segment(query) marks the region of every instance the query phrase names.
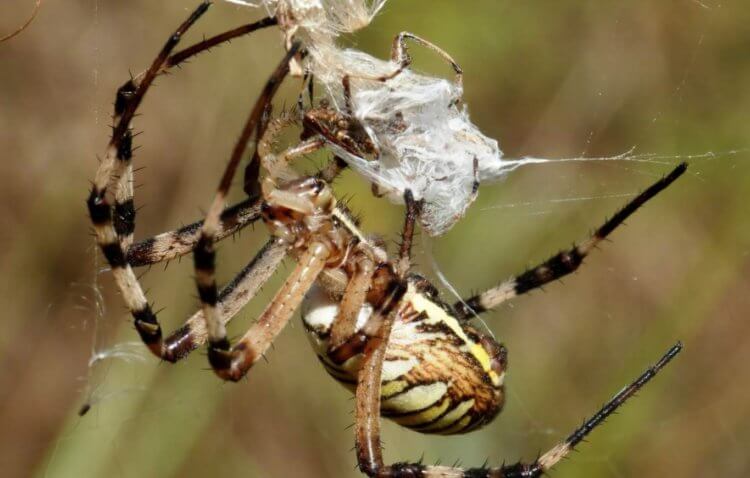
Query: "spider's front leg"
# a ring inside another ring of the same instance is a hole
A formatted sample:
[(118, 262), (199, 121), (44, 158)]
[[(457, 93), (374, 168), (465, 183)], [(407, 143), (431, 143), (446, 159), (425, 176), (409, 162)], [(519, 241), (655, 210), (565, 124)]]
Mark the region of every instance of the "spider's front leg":
[[(172, 54), (170, 53), (188, 27), (207, 9), (209, 2), (204, 2), (188, 20), (169, 40), (149, 69), (129, 79), (118, 89), (115, 101), (115, 111), (114, 118), (116, 122), (130, 121), (129, 109), (137, 109), (141, 100), (155, 77), (166, 73), (173, 68), (210, 49), (261, 29), (278, 24), (276, 17), (267, 17), (255, 22), (247, 24), (205, 39)], [(122, 134), (118, 151), (118, 157), (121, 163), (122, 171), (114, 184), (114, 227), (120, 239), (122, 248), (127, 251), (132, 243), (135, 227), (136, 209), (134, 203), (134, 172), (132, 162), (132, 132), (130, 126), (123, 128), (118, 124), (113, 133), (113, 139)]]
[(379, 476), (385, 469), (382, 456), (380, 432), (381, 382), (383, 364), (391, 331), (398, 312), (398, 307), (402, 298), (406, 291), (406, 286), (399, 280), (394, 280), (390, 286), (390, 290), (384, 302), (371, 320), (371, 324), (377, 326), (377, 333), (367, 341), (357, 381), (356, 396), (355, 449), (360, 470), (370, 476)]
[[(401, 238), (398, 263), (394, 266), (385, 264), (386, 257), (377, 257), (379, 249), (373, 248), (371, 244), (364, 244), (354, 252), (355, 256), (351, 261), (353, 269), (339, 306), (338, 312), (331, 325), (328, 355), (335, 364), (342, 364), (363, 351), (371, 331), (357, 331), (357, 322), (361, 311), (366, 304), (368, 295), (375, 296), (381, 295), (391, 281), (394, 275), (404, 281), (411, 268), (411, 249), (415, 232), (416, 221), (421, 209), (422, 202), (415, 200), (411, 191), (407, 190), (405, 194), (406, 212)], [(373, 325), (367, 325), (371, 330)]]
[(343, 363), (361, 351), (364, 344), (364, 336), (357, 333), (357, 322), (360, 312), (365, 304), (367, 295), (372, 284), (375, 262), (367, 253), (362, 253), (353, 260), (353, 271), (342, 297), (339, 310), (331, 325), (331, 335), (328, 350), (328, 354), (335, 363)]
[[(97, 241), (112, 271), (119, 289), (134, 319), (135, 326), (143, 340), (154, 354), (166, 360), (172, 361), (178, 359), (164, 343), (160, 325), (132, 268), (139, 263), (152, 263), (170, 255), (171, 251), (161, 251), (158, 247), (175, 239), (179, 245), (181, 239), (191, 236), (192, 231), (180, 231), (176, 236), (162, 237), (134, 248), (133, 255), (129, 255), (135, 227), (135, 209), (133, 199), (132, 133), (131, 121), (156, 77), (204, 51), (230, 40), (277, 23), (275, 18), (266, 18), (200, 41), (182, 50), (172, 53), (186, 32), (208, 9), (210, 2), (204, 0), (170, 36), (148, 69), (125, 82), (118, 90), (114, 107), (112, 135), (104, 157), (99, 165), (87, 203), (90, 217), (94, 226)], [(247, 280), (255, 275), (248, 273), (239, 275), (235, 290), (250, 287)], [(244, 211), (236, 211), (246, 222), (239, 224), (238, 228), (253, 220), (244, 215)], [(115, 203), (110, 203), (108, 189)], [(230, 227), (222, 232), (237, 228)], [(185, 253), (180, 250), (175, 254)]]
[[(126, 260), (126, 250), (130, 243), (133, 225), (132, 206), (123, 205), (132, 195), (131, 185), (132, 177), (132, 136), (130, 123), (148, 90), (184, 34), (208, 9), (209, 3), (203, 2), (177, 29), (164, 45), (149, 69), (144, 74), (129, 82), (119, 90), (115, 106), (115, 123), (109, 145), (96, 173), (87, 203), (90, 217), (93, 224), (98, 244), (111, 268), (116, 282), (134, 319), (135, 325), (142, 339), (154, 354), (161, 357), (163, 348), (161, 328), (132, 269)], [(120, 206), (117, 219), (107, 196), (109, 186), (114, 184), (114, 197)]]

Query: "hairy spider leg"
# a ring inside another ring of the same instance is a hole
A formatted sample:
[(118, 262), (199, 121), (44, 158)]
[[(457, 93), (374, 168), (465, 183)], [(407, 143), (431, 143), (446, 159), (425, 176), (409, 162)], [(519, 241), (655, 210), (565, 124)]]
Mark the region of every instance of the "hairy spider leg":
[(540, 264), (509, 280), (502, 282), (498, 286), (454, 304), (456, 317), (462, 320), (468, 320), (479, 314), (497, 307), (504, 302), (517, 296), (538, 288), (548, 283), (561, 278), (577, 270), (587, 255), (602, 241), (639, 208), (666, 188), (682, 175), (687, 169), (687, 163), (681, 163), (668, 174), (653, 184), (628, 203), (601, 226), (586, 240), (568, 250), (562, 251)]
[[(162, 356), (162, 339), (160, 326), (131, 268), (127, 262), (123, 244), (128, 241), (122, 241), (116, 229), (111, 206), (106, 196), (107, 189), (112, 182), (116, 182), (115, 187), (122, 187), (122, 178), (129, 166), (132, 155), (132, 134), (130, 130), (130, 123), (145, 94), (165, 62), (184, 34), (208, 9), (209, 4), (204, 2), (178, 28), (169, 38), (152, 64), (138, 82), (131, 81), (118, 91), (115, 107), (115, 124), (110, 142), (97, 171), (87, 203), (99, 246), (111, 268), (116, 282), (135, 320), (135, 326), (144, 342), (155, 355)], [(114, 197), (124, 197), (116, 192)]]
[(360, 348), (363, 338), (357, 338), (355, 343), (349, 342), (355, 336), (358, 316), (366, 301), (367, 294), (371, 286), (376, 265), (372, 258), (365, 254), (361, 254), (354, 261), (355, 270), (349, 280), (340, 303), (340, 307), (336, 317), (332, 323), (329, 353), (336, 362), (343, 363), (358, 352), (355, 351)]
[(314, 242), (300, 258), (296, 267), (259, 318), (233, 348), (226, 335), (217, 341), (210, 328), (208, 332), (209, 346), (208, 357), (213, 370), (224, 380), (237, 381), (241, 379), (255, 362), (263, 356), (281, 330), (285, 327), (307, 292), (324, 268), (330, 251), (324, 243)]
[[(119, 175), (119, 181), (115, 184), (114, 224), (124, 250), (127, 250), (132, 243), (135, 226), (136, 210), (133, 199), (134, 185), (132, 158), (132, 130), (130, 126), (124, 133), (122, 156), (120, 160), (124, 162), (124, 172)], [(179, 65), (205, 51), (239, 37), (270, 26), (276, 25), (279, 21), (274, 17), (267, 17), (258, 21), (243, 25), (228, 31), (215, 35), (168, 56), (159, 67), (156, 76), (166, 73), (172, 68)], [(146, 70), (123, 84), (118, 90), (115, 106), (115, 119), (118, 115), (117, 108), (126, 105), (145, 78), (150, 70)]]
[[(146, 93), (158, 75), (211, 47), (235, 37), (266, 26), (273, 22), (257, 22), (205, 40), (172, 55), (173, 51), (186, 31), (207, 11), (210, 2), (202, 2), (168, 39), (149, 68), (120, 87), (116, 95), (113, 132), (105, 154), (97, 170), (87, 202), (90, 217), (94, 227), (97, 241), (111, 269), (128, 308), (133, 316), (135, 326), (144, 342), (154, 354), (168, 360), (170, 355), (164, 350), (160, 325), (127, 259), (127, 250), (131, 243), (134, 229), (135, 211), (132, 199), (132, 139), (131, 122)], [(107, 189), (114, 184), (115, 214), (107, 196)]]
[(380, 321), (376, 334), (369, 339), (365, 347), (362, 363), (357, 379), (357, 386), (355, 394), (355, 448), (360, 471), (371, 476), (376, 476), (379, 471), (384, 468), (380, 435), (381, 379), (386, 350), (391, 331), (398, 312), (398, 306), (406, 290), (406, 286), (400, 281), (394, 281), (391, 285), (391, 291), (387, 299), (376, 313), (374, 318)]
[[(200, 236), (200, 231), (204, 221), (200, 220), (174, 230), (165, 232), (137, 242), (130, 247), (127, 252), (127, 260), (131, 267), (145, 266), (171, 260), (192, 252)], [(260, 219), (260, 201), (249, 198), (225, 209), (220, 216), (220, 223), (216, 238), (219, 241), (237, 233), (247, 226)]]
[[(215, 277), (215, 250), (214, 245), (216, 236), (219, 231), (220, 213), (238, 163), (244, 152), (250, 136), (255, 130), (267, 103), (271, 101), (281, 82), (289, 71), (289, 62), (299, 49), (299, 43), (295, 43), (274, 72), (250, 114), (221, 181), (213, 202), (201, 229), (201, 234), (193, 254), (197, 289), (199, 293), (209, 338), (210, 350), (217, 348), (226, 351), (229, 343), (224, 322), (217, 312), (218, 293)], [(270, 149), (268, 136), (274, 136), (283, 125), (283, 121), (273, 121), (266, 126), (271, 130), (258, 140), (258, 150), (263, 164), (272, 178), (278, 175), (292, 175), (287, 166), (293, 158), (313, 152), (323, 146), (322, 140), (312, 139), (297, 146), (287, 149), (275, 162), (268, 159), (273, 155), (265, 150)]]
[[(268, 241), (255, 256), (218, 294), (216, 306), (218, 315), (224, 324), (232, 320), (247, 303), (254, 298), (261, 288), (275, 272), (287, 254), (287, 247), (274, 238)], [(199, 309), (184, 324), (165, 339), (164, 344), (166, 359), (173, 362), (184, 358), (191, 352), (207, 342), (208, 334), (203, 310)]]
[[(249, 198), (260, 200), (261, 196), (260, 181), (261, 158), (257, 144), (251, 159), (245, 167), (243, 181), (243, 189)], [(264, 137), (267, 128), (271, 119), (273, 106), (270, 98), (266, 103), (257, 125), (255, 136), (257, 142)]]
[(401, 241), (399, 249), (399, 259), (397, 265), (397, 273), (404, 278), (411, 268), (411, 252), (417, 219), (421, 213), (423, 201), (416, 201), (411, 190), (406, 190), (404, 194), (404, 200), (406, 207), (403, 230), (401, 236)]

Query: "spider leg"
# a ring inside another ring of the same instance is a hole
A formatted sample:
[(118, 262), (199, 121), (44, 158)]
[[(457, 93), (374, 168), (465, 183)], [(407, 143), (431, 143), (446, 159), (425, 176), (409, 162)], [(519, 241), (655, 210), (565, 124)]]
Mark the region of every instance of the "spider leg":
[(289, 71), (289, 62), (299, 49), (300, 43), (295, 43), (286, 54), (269, 79), (249, 115), (223, 174), (216, 194), (201, 228), (200, 236), (193, 253), (196, 278), (196, 282), (209, 334), (209, 340), (217, 342), (226, 341), (226, 332), (222, 319), (218, 316), (216, 306), (218, 298), (218, 293), (215, 278), (215, 251), (214, 244), (219, 230), (221, 213), (224, 208), (225, 199), (230, 187), (240, 161), (247, 147), (249, 141), (262, 119), (262, 115)]
[[(136, 328), (142, 339), (156, 356), (162, 356), (162, 340), (161, 329), (155, 315), (151, 309), (132, 269), (127, 262), (126, 253), (123, 248), (129, 240), (122, 240), (116, 229), (111, 205), (106, 196), (108, 186), (114, 182), (117, 189), (123, 188), (123, 178), (127, 179), (127, 172), (132, 154), (132, 134), (130, 130), (130, 122), (148, 89), (182, 36), (208, 9), (209, 3), (203, 2), (177, 29), (164, 45), (149, 69), (139, 78), (130, 81), (118, 91), (115, 107), (115, 124), (110, 142), (97, 171), (87, 203), (89, 214), (95, 230), (97, 241), (113, 273), (116, 282), (134, 319)], [(122, 199), (128, 195), (115, 190), (115, 197)]]
[(448, 53), (433, 43), (409, 32), (401, 32), (394, 38), (391, 53), (391, 59), (399, 65), (399, 68), (389, 75), (381, 78), (384, 80), (390, 79), (396, 76), (409, 67), (412, 61), (407, 49), (406, 41), (410, 40), (431, 50), (451, 65), (456, 75), (455, 81), (460, 88), (463, 81), (463, 73), (462, 69)]
[(535, 289), (571, 273), (578, 269), (587, 255), (604, 239), (640, 207), (670, 185), (686, 171), (687, 163), (681, 163), (666, 176), (653, 184), (628, 203), (601, 226), (586, 240), (570, 249), (561, 252), (542, 263), (513, 278), (508, 280), (493, 288), (457, 303), (453, 306), (456, 312), (456, 317), (463, 320), (467, 320), (478, 314), (497, 307), (504, 302), (517, 296)]
[(409, 40), (419, 44), (431, 50), (451, 65), (455, 73), (455, 80), (458, 87), (461, 88), (463, 83), (463, 73), (462, 69), (452, 57), (444, 50), (433, 43), (427, 40), (409, 32), (401, 32), (394, 38), (391, 50), (391, 60), (399, 66), (392, 72), (381, 76), (368, 77), (357, 75), (346, 75), (343, 79), (344, 83), (345, 95), (350, 86), (348, 84), (351, 77), (362, 79), (368, 79), (378, 81), (386, 81), (397, 76), (409, 67), (412, 63), (412, 59), (408, 52), (406, 41)]
[[(344, 97), (345, 105), (345, 113), (350, 116), (353, 115), (352, 103), (351, 80), (351, 75), (343, 75), (342, 81), (342, 85)], [(379, 78), (375, 78), (380, 81), (384, 81)]]
[(243, 377), (254, 363), (264, 354), (278, 334), (282, 330), (298, 307), (307, 291), (323, 270), (330, 251), (327, 246), (319, 242), (313, 242), (298, 260), (298, 264), (257, 321), (233, 348), (226, 336), (225, 330), (212, 329), (212, 323), (207, 321), (209, 346), (208, 353), (209, 361), (215, 372), (225, 380), (237, 381)]
[[(133, 199), (132, 134), (131, 127), (128, 127), (121, 142), (120, 153), (120, 160), (123, 164), (123, 171), (119, 174), (114, 190), (114, 225), (124, 250), (128, 250), (133, 241), (136, 212)], [(170, 69), (211, 48), (236, 38), (279, 23), (275, 17), (268, 17), (258, 21), (238, 27), (232, 30), (216, 35), (194, 44), (166, 57), (155, 72), (154, 77), (165, 73)], [(117, 91), (115, 118), (119, 117), (118, 108), (124, 108), (132, 99), (140, 85), (152, 72), (154, 65), (152, 67), (124, 83)]]
[[(599, 425), (617, 410), (647, 383), (682, 350), (682, 344), (678, 343), (669, 349), (656, 364), (650, 367), (635, 380), (612, 397), (599, 411), (586, 421), (563, 441), (556, 445), (532, 463), (519, 463), (497, 467), (486, 467), (467, 469), (443, 466), (427, 466), (417, 463), (397, 463), (388, 467), (383, 467), (379, 452), (380, 446), (376, 436), (378, 426), (374, 424), (361, 431), (371, 436), (365, 438), (365, 442), (370, 448), (363, 450), (370, 461), (363, 462), (360, 457), (360, 469), (370, 476), (395, 478), (537, 478), (544, 475), (561, 460), (569, 455), (571, 451)], [(378, 419), (360, 415), (358, 387), (358, 421), (370, 422)], [(379, 389), (368, 393), (369, 402), (377, 400), (379, 396)], [(377, 414), (378, 409), (371, 406), (361, 412)], [(375, 374), (375, 372), (363, 368), (364, 373)], [(372, 387), (380, 384), (372, 378)], [(358, 458), (360, 449), (358, 444)]]
[[(165, 232), (138, 242), (131, 246), (127, 252), (128, 263), (133, 267), (149, 265), (170, 260), (192, 252), (200, 236), (200, 230), (204, 221), (200, 220), (182, 227), (176, 230)], [(219, 241), (238, 232), (248, 225), (253, 223), (260, 218), (260, 205), (258, 200), (247, 199), (225, 209), (221, 215), (216, 240)]]
[[(261, 157), (259, 151), (259, 145), (257, 145), (251, 159), (245, 167), (243, 183), (243, 191), (251, 198), (260, 200), (261, 196), (260, 181), (260, 177)], [(266, 104), (258, 122), (255, 137), (259, 139), (264, 137), (270, 121), (272, 113), (272, 104), (269, 100)]]
[[(175, 230), (162, 233), (135, 243), (127, 251), (127, 260), (131, 267), (140, 267), (174, 259), (180, 257), (193, 251), (200, 237), (200, 231), (204, 221), (200, 220)], [(260, 219), (261, 202), (257, 199), (249, 198), (227, 208), (221, 213), (219, 229), (216, 236), (216, 241), (220, 241), (240, 231), (244, 228)], [(348, 165), (341, 159), (334, 156), (316, 175), (328, 183), (333, 182), (341, 172)]]
[(337, 363), (343, 363), (353, 356), (361, 352), (365, 337), (356, 334), (356, 326), (360, 311), (365, 303), (367, 294), (371, 287), (375, 265), (374, 261), (364, 253), (354, 260), (355, 270), (347, 285), (339, 305), (339, 311), (332, 324), (329, 351), (329, 355)]
[(310, 103), (311, 107), (313, 106), (314, 102), (314, 75), (310, 74), (310, 76), (309, 81), (307, 86), (309, 103)]
[(302, 82), (302, 86), (298, 95), (297, 102), (297, 113), (301, 122), (304, 118), (305, 111), (304, 100), (305, 93), (307, 93), (309, 101), (310, 108), (314, 108), (314, 75), (310, 71), (306, 71), (303, 76)]
[(165, 70), (181, 63), (188, 59), (219, 45), (229, 42), (234, 39), (251, 33), (258, 30), (279, 24), (277, 18), (273, 17), (267, 17), (252, 23), (246, 24), (203, 40), (175, 53), (168, 58), (164, 65), (163, 70)]
[(406, 290), (406, 286), (399, 282), (394, 282), (385, 300), (377, 312), (369, 322), (367, 327), (375, 327), (375, 334), (368, 334), (370, 337), (365, 346), (360, 370), (358, 375), (355, 399), (356, 403), (355, 414), (355, 447), (359, 469), (369, 476), (380, 476), (380, 472), (386, 469), (383, 462), (380, 429), (381, 379), (384, 359), (387, 345), (398, 310), (399, 303)]
[[(112, 270), (117, 284), (134, 319), (135, 325), (142, 339), (157, 356), (164, 356), (161, 329), (155, 315), (151, 309), (127, 259), (127, 251), (130, 247), (135, 224), (135, 209), (133, 203), (132, 135), (131, 122), (146, 93), (158, 75), (211, 47), (275, 23), (275, 19), (265, 19), (204, 40), (176, 53), (172, 53), (186, 31), (206, 12), (210, 3), (204, 0), (172, 34), (148, 69), (128, 81), (119, 88), (116, 94), (113, 132), (104, 157), (97, 170), (87, 204), (99, 246)], [(113, 186), (114, 209), (107, 198), (107, 189)]]
[[(273, 238), (260, 250), (249, 264), (228, 284), (218, 293), (217, 302), (218, 314), (225, 325), (256, 295), (260, 288), (273, 274), (286, 255), (287, 250), (286, 246)], [(183, 325), (164, 340), (163, 358), (168, 361), (174, 362), (185, 357), (191, 352), (206, 342), (208, 337), (204, 315), (202, 310), (198, 310)]]
[(397, 265), (397, 272), (403, 279), (409, 271), (411, 267), (411, 251), (416, 222), (421, 213), (422, 201), (416, 201), (411, 190), (406, 190), (404, 194), (404, 199), (406, 206), (405, 220), (402, 232), (402, 238), (399, 253), (399, 259)]

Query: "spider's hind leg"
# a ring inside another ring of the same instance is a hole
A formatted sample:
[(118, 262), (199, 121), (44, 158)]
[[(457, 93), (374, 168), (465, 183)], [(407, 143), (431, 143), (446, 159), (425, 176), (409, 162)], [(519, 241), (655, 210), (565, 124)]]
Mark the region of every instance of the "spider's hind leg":
[(681, 176), (687, 170), (687, 163), (681, 163), (666, 176), (656, 182), (628, 203), (601, 226), (586, 240), (576, 245), (571, 249), (560, 252), (542, 263), (509, 280), (505, 281), (493, 288), (453, 305), (457, 318), (467, 320), (473, 318), (477, 314), (488, 311), (517, 296), (541, 287), (546, 284), (561, 278), (577, 270), (587, 255), (640, 207), (665, 189)]

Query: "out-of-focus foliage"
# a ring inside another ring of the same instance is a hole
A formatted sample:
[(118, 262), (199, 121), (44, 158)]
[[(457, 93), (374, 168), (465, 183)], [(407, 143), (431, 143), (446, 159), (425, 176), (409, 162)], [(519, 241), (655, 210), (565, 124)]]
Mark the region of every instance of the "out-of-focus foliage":
[[(92, 281), (98, 267), (82, 199), (107, 140), (114, 89), (150, 62), (166, 37), (198, 1), (71, 0), (45, 3), (31, 28), (0, 46), (0, 273), (0, 466), (4, 476), (90, 477), (248, 476), (355, 477), (351, 430), (353, 404), (348, 393), (326, 376), (313, 357), (298, 322), (283, 334), (272, 354), (239, 385), (224, 385), (209, 372), (201, 352), (175, 367), (154, 360), (98, 362), (86, 383), (94, 333)], [(640, 212), (578, 274), (487, 316), (486, 323), (510, 349), (509, 401), (503, 414), (487, 429), (457, 438), (426, 437), (385, 424), (384, 439), (388, 460), (460, 461), (470, 465), (534, 457), (566, 434), (677, 339), (685, 341), (684, 354), (553, 473), (557, 477), (743, 477), (750, 473), (747, 445), (750, 440), (750, 297), (750, 153), (695, 159), (687, 175)], [(475, 122), (511, 156), (562, 157), (612, 155), (631, 149), (668, 156), (733, 150), (750, 147), (750, 9), (744, 0), (619, 1), (391, 0), (371, 27), (347, 42), (385, 58), (393, 35), (407, 29), (436, 42), (455, 56), (466, 72), (466, 99)], [(136, 121), (138, 149), (137, 236), (143, 237), (196, 219), (208, 204), (248, 109), (281, 53), (278, 32), (266, 31), (217, 49), (156, 84)], [(434, 245), (434, 255), (454, 285), (464, 293), (492, 284), (580, 238), (627, 199), (670, 168), (669, 164), (610, 162), (530, 166), (512, 174), (504, 183), (485, 188), (465, 219)], [(168, 329), (196, 308), (190, 260), (150, 270), (144, 279)], [(366, 230), (394, 239), (402, 210), (372, 197), (361, 181), (349, 172), (336, 186), (363, 215)], [(108, 273), (97, 278), (108, 309), (98, 321), (97, 348), (137, 339)], [(220, 247), (219, 266), (224, 281), (252, 255), (267, 234), (262, 224)], [(215, 6), (189, 35), (188, 41), (244, 23), (259, 13), (222, 3)], [(33, 1), (5, 0), (1, 11), (0, 32), (10, 32), (25, 20)], [(237, 335), (250, 323), (279, 283), (282, 272), (230, 328)], [(416, 68), (451, 75), (431, 54), (413, 49)], [(286, 105), (293, 104), (298, 83), (291, 81), (284, 90)], [(77, 408), (89, 398), (95, 402), (86, 417), (76, 417)]]

